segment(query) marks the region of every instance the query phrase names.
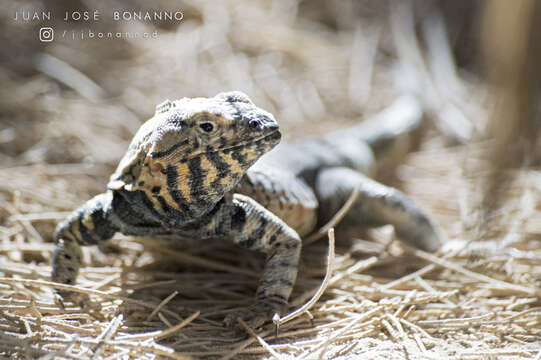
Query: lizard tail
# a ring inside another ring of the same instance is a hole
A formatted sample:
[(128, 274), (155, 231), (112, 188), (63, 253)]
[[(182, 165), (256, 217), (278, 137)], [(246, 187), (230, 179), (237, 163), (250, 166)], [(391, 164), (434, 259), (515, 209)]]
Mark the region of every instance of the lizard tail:
[(398, 98), (387, 108), (376, 115), (345, 131), (343, 135), (352, 138), (362, 141), (370, 147), (374, 155), (377, 169), (386, 168), (397, 165), (404, 157), (407, 153), (415, 148), (418, 138), (417, 134), (423, 118), (423, 108), (418, 98), (410, 95), (403, 95)]

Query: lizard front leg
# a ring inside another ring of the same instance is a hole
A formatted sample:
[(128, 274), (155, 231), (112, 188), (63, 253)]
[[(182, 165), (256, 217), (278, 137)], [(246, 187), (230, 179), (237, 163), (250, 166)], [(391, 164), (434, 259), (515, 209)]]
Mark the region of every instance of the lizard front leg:
[(393, 225), (398, 238), (409, 245), (431, 252), (438, 250), (441, 246), (441, 242), (435, 227), (424, 213), (416, 206), (414, 202), (398, 190), (379, 183), (349, 168), (338, 167), (321, 170), (317, 177), (315, 189), (320, 204), (319, 213), (319, 221), (324, 224), (340, 209), (357, 186), (360, 186), (359, 196), (350, 210), (342, 221), (340, 226), (379, 226), (387, 224)]
[[(58, 225), (54, 235), (54, 239), (56, 245), (52, 260), (52, 280), (59, 283), (70, 284), (74, 284), (81, 266), (81, 245), (94, 245), (101, 241), (111, 238), (118, 229), (109, 221), (107, 213), (112, 199), (111, 193), (105, 193), (96, 196), (76, 210), (63, 222)], [(57, 292), (63, 296), (74, 295), (69, 292), (62, 291)]]
[(287, 303), (296, 279), (301, 247), (301, 240), (298, 234), (279, 218), (252, 199), (243, 195), (235, 194), (231, 203), (225, 206), (223, 211), (218, 214), (218, 234), (232, 239), (234, 243), (244, 248), (264, 252), (267, 256), (263, 272), (260, 279), (256, 294), (255, 305), (228, 315), (224, 321), (227, 326), (232, 327), (237, 326), (237, 319), (241, 319), (254, 328), (261, 325), (275, 314), (280, 312)]

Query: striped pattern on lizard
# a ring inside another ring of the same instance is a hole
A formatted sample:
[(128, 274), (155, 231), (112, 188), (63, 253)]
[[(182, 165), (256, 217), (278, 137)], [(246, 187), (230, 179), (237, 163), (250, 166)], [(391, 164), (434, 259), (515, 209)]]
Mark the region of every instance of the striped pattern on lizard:
[[(295, 282), (301, 247), (301, 238), (329, 219), (345, 202), (353, 190), (360, 184), (360, 196), (340, 226), (392, 224), (399, 238), (406, 243), (428, 251), (436, 251), (442, 245), (433, 223), (404, 194), (367, 178), (378, 163), (401, 149), (421, 120), (420, 108), (403, 98), (399, 113), (393, 114), (393, 105), (382, 118), (364, 122), (349, 130), (294, 144), (282, 144), (272, 151), (280, 141), (281, 135), (277, 122), (271, 114), (255, 106), (245, 94), (234, 91), (219, 94), (212, 98), (186, 98), (165, 102), (157, 106), (155, 115), (141, 126), (109, 182), (107, 191), (88, 201), (58, 225), (54, 235), (56, 246), (52, 262), (52, 280), (60, 283), (74, 284), (81, 264), (81, 246), (94, 245), (109, 239), (117, 232), (128, 235), (147, 236), (174, 235), (198, 239), (219, 238), (229, 240), (241, 247), (266, 253), (267, 258), (255, 297), (254, 305), (225, 317), (225, 324), (234, 328), (239, 317), (255, 328), (284, 309)], [(64, 297), (72, 294), (60, 291)]]

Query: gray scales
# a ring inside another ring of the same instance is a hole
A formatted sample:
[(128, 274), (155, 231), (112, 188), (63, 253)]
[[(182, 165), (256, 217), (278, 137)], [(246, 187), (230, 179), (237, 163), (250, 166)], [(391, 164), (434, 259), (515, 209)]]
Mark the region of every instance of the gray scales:
[[(424, 250), (434, 251), (441, 247), (441, 242), (435, 227), (425, 214), (401, 192), (370, 179), (379, 165), (405, 153), (422, 118), (422, 109), (414, 98), (402, 97), (382, 113), (349, 129), (291, 144), (280, 144), (281, 134), (273, 115), (255, 106), (245, 94), (234, 91), (219, 94), (212, 98), (187, 98), (165, 102), (157, 106), (155, 115), (141, 126), (110, 180), (107, 191), (86, 202), (57, 227), (54, 235), (56, 246), (53, 258), (52, 280), (60, 283), (74, 284), (81, 265), (81, 246), (94, 245), (111, 238), (117, 232), (129, 235), (157, 237), (163, 235), (204, 239), (216, 238), (229, 240), (241, 247), (266, 253), (266, 261), (252, 306), (227, 316), (224, 321), (227, 326), (235, 327), (239, 318), (252, 327), (259, 326), (284, 309), (296, 280), (303, 237), (328, 221), (343, 205), (356, 188), (360, 187), (359, 197), (338, 227), (378, 226), (391, 223), (400, 241)], [(59, 291), (63, 297), (73, 296), (71, 292)]]

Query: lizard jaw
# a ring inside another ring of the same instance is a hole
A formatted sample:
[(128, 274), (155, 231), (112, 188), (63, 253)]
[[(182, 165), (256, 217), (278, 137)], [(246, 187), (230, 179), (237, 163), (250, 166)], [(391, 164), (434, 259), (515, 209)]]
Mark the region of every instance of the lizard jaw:
[(259, 156), (261, 156), (265, 153), (269, 151), (277, 145), (280, 141), (282, 136), (280, 130), (276, 129), (270, 133), (261, 136), (241, 143), (224, 148), (220, 148), (209, 151), (202, 151), (191, 155), (184, 158), (184, 161), (192, 159), (196, 157), (201, 156), (208, 153), (229, 153), (239, 149), (250, 147), (251, 145), (262, 146), (266, 148)]

